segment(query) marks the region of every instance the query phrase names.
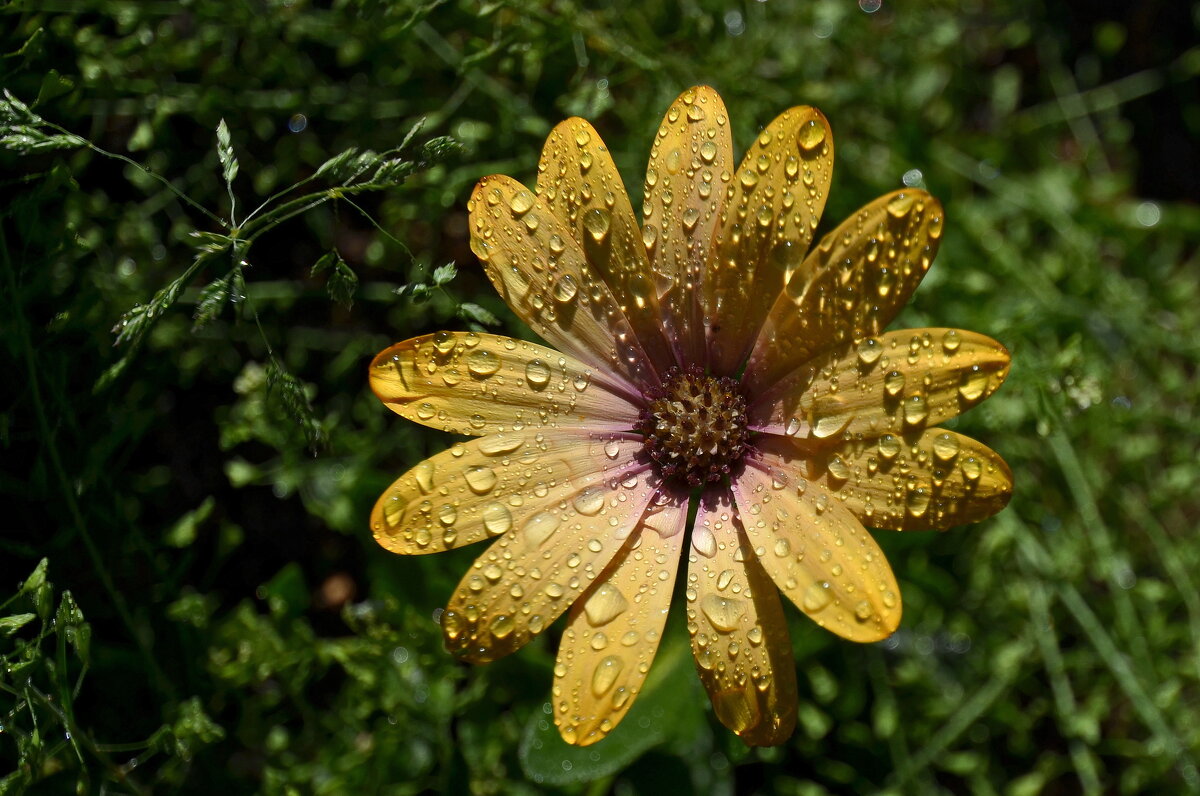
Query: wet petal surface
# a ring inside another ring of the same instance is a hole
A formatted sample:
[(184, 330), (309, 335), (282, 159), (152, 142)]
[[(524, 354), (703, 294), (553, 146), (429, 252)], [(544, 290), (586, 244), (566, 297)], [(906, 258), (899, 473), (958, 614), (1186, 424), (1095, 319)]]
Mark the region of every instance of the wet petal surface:
[(802, 265), (825, 204), (833, 167), (833, 140), (827, 121), (818, 110), (804, 106), (785, 111), (758, 134), (730, 183), (703, 282), (703, 299), (707, 317), (710, 363), (718, 375), (733, 375), (744, 361), (771, 306), (795, 270)]
[(733, 177), (734, 164), (730, 127), (724, 103), (712, 87), (702, 86), (688, 89), (675, 100), (665, 114), (652, 146), (644, 186), (642, 241), (652, 267), (655, 291), (666, 313), (664, 321), (682, 363), (702, 363), (706, 362), (701, 283), (713, 236)]
[(852, 437), (875, 439), (885, 434), (906, 435), (944, 422), (986, 399), (1002, 384), (1008, 373), (1010, 354), (1000, 343), (988, 337), (964, 330), (932, 328), (896, 331), (839, 346), (780, 380), (750, 408), (751, 425), (771, 433), (818, 440)]
[(537, 501), (537, 511), (500, 538), (476, 560), (455, 591), (441, 619), (446, 648), (462, 659), (477, 663), (494, 660), (515, 651), (547, 627), (598, 579), (637, 525), (650, 501), (658, 494), (660, 484), (648, 467), (637, 466), (581, 488)]
[(556, 126), (545, 142), (538, 168), (537, 194), (569, 231), (588, 262), (604, 279), (646, 353), (662, 371), (676, 360), (664, 334), (661, 311), (640, 228), (635, 217), (626, 189), (609, 152), (592, 126), (582, 118), (571, 118)]
[(881, 333), (908, 301), (935, 257), (945, 220), (940, 203), (924, 191), (907, 189), (882, 196), (860, 209), (820, 241), (776, 297), (751, 354), (743, 380), (752, 391), (765, 387), (828, 347)]
[(632, 388), (658, 384), (659, 378), (602, 276), (587, 263), (569, 228), (548, 208), (544, 199), (510, 178), (496, 174), (479, 181), (469, 202), (471, 247), (481, 261), (490, 280), (514, 312), (551, 345), (627, 382)]
[(934, 428), (902, 435), (889, 434), (870, 440), (855, 437), (801, 458), (790, 441), (777, 437), (760, 438), (760, 450), (799, 463), (807, 480), (816, 482), (868, 526), (898, 530), (942, 530), (958, 525), (976, 522), (1000, 512), (1007, 504), (1012, 492), (1012, 473), (1000, 456), (980, 442), (948, 430)]
[(586, 425), (593, 430), (628, 430), (635, 424), (640, 409), (619, 383), (614, 383), (601, 371), (549, 348), (507, 337), (482, 333), (443, 331), (398, 343), (377, 354), (370, 369), (370, 383), (377, 396), (392, 410), (406, 418), (440, 430), (458, 434), (479, 435), (534, 428)]
[(610, 489), (610, 481), (635, 466), (635, 459), (642, 449), (640, 437), (632, 434), (607, 434), (579, 430), (574, 432), (552, 431), (507, 432), (460, 443), (416, 465), (391, 485), (375, 504), (371, 520), (376, 541), (387, 550), (405, 555), (439, 552), (506, 534), (584, 489), (590, 499)]
[(790, 737), (796, 721), (796, 677), (786, 623), (776, 589), (751, 552), (749, 542), (726, 489), (706, 491), (694, 524), (686, 587), (688, 629), (698, 672), (721, 722), (749, 745), (774, 745)]
[(804, 481), (800, 467), (765, 453), (762, 459), (747, 468), (733, 483), (734, 497), (754, 554), (780, 590), (820, 626), (854, 642), (872, 642), (888, 637), (900, 623), (901, 611), (899, 589), (891, 569), (880, 548), (855, 515), (821, 485)]
[(555, 722), (566, 742), (586, 746), (602, 739), (620, 722), (639, 694), (660, 643), (682, 550), (688, 507), (687, 493), (673, 497), (664, 492), (649, 508), (627, 544), (606, 571), (573, 606), (558, 650), (553, 695)]

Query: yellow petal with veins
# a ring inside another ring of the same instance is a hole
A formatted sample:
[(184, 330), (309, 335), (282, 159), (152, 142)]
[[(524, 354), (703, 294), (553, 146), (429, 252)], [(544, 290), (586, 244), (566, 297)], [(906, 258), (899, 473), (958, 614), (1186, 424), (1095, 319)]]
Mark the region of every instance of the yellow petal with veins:
[(814, 481), (869, 526), (899, 530), (944, 530), (953, 526), (976, 522), (996, 514), (1006, 506), (1012, 492), (1012, 473), (1000, 456), (980, 442), (944, 429), (933, 428), (902, 435), (886, 434), (877, 439), (854, 438), (804, 456), (786, 439), (764, 435), (756, 443), (761, 451), (800, 463), (806, 480)]
[(704, 305), (707, 311), (710, 364), (719, 375), (734, 375), (747, 357), (770, 307), (796, 269), (801, 267), (826, 202), (833, 166), (833, 141), (826, 118), (816, 109), (802, 106), (784, 112), (761, 131), (732, 178), (703, 281)]
[(537, 194), (570, 232), (589, 263), (603, 277), (645, 351), (654, 363), (671, 364), (676, 360), (664, 334), (662, 317), (641, 233), (625, 187), (608, 150), (598, 134), (586, 120), (577, 117), (565, 120), (555, 127), (545, 142), (538, 168)]
[(934, 328), (897, 331), (838, 346), (779, 381), (752, 406), (748, 412), (753, 427), (770, 433), (821, 440), (848, 435), (874, 439), (886, 434), (906, 435), (948, 420), (987, 398), (1002, 384), (1008, 373), (1010, 358), (1008, 351), (994, 339), (964, 330)]
[(586, 425), (592, 430), (622, 430), (632, 428), (638, 417), (638, 408), (619, 381), (610, 379), (605, 373), (550, 348), (507, 337), (481, 333), (443, 331), (398, 343), (377, 354), (370, 367), (370, 382), (375, 394), (391, 409), (406, 418), (453, 434), (482, 435), (521, 429)]
[(584, 254), (568, 229), (540, 198), (516, 181), (500, 174), (480, 179), (469, 202), (471, 248), (483, 263), (487, 276), (512, 310), (553, 346), (637, 387), (658, 384), (658, 376), (601, 274), (586, 262)]
[(553, 695), (555, 722), (566, 742), (584, 746), (600, 741), (620, 722), (640, 692), (658, 648), (669, 606), (683, 542), (688, 509), (686, 492), (659, 506), (651, 506), (627, 545), (609, 568), (573, 606), (557, 654)]
[(806, 482), (799, 467), (768, 454), (747, 466), (733, 483), (734, 496), (753, 552), (773, 581), (802, 611), (821, 626), (851, 641), (870, 642), (887, 638), (897, 627), (901, 618), (900, 591), (890, 567), (878, 545), (856, 517), (820, 484)]
[(934, 259), (945, 223), (940, 202), (922, 190), (907, 189), (882, 196), (860, 209), (822, 239), (776, 297), (751, 354), (743, 380), (751, 392), (771, 384), (818, 353), (838, 344), (880, 333), (904, 307)]
[(704, 362), (706, 355), (700, 285), (712, 237), (725, 202), (734, 167), (731, 132), (725, 105), (718, 94), (710, 87), (698, 86), (683, 92), (667, 110), (652, 146), (644, 186), (642, 241), (650, 261), (656, 293), (665, 311), (664, 321), (682, 363)]
[(404, 554), (434, 553), (502, 535), (527, 523), (532, 517), (584, 490), (589, 497), (608, 490), (608, 480), (625, 475), (643, 448), (640, 436), (633, 434), (607, 434), (585, 431), (524, 431), (491, 435), (458, 444), (418, 464), (387, 489), (375, 504), (371, 520), (376, 541), (389, 551)]
[(686, 587), (688, 629), (699, 676), (709, 694), (718, 719), (749, 745), (774, 745), (784, 742), (795, 728), (797, 695), (795, 671), (785, 619), (776, 590), (751, 551), (751, 546), (725, 489), (706, 492), (695, 520)]
[(649, 468), (633, 468), (607, 482), (538, 500), (530, 499), (540, 509), (495, 542), (474, 564), (460, 583), (440, 619), (447, 648), (462, 659), (475, 663), (491, 661), (515, 651), (551, 624), (575, 599), (595, 582), (621, 548), (660, 489), (660, 482)]

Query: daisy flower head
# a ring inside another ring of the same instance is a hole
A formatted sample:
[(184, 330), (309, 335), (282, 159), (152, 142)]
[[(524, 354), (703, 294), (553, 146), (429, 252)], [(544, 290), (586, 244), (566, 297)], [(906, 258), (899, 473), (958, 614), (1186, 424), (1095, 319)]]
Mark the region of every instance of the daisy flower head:
[(499, 174), (480, 180), (469, 202), (471, 244), (491, 281), (512, 310), (552, 347), (492, 334), (444, 331), (398, 343), (378, 354), (370, 368), (371, 387), (392, 410), (415, 422), (475, 438), (419, 463), (384, 492), (371, 515), (375, 539), (391, 552), (423, 555), (477, 542), (489, 543), (454, 592), (440, 622), (449, 651), (470, 662), (489, 662), (521, 647), (566, 612), (552, 692), (555, 721), (565, 741), (585, 746), (603, 738), (623, 717), (643, 685), (659, 643), (677, 578), (682, 578), (687, 625), (697, 669), (719, 719), (750, 745), (779, 744), (791, 734), (796, 720), (796, 677), (780, 593), (822, 627), (854, 642), (881, 641), (897, 628), (901, 615), (900, 588), (867, 526), (894, 530), (943, 529), (988, 517), (1004, 507), (1011, 493), (1011, 472), (997, 454), (976, 441), (937, 426), (992, 395), (1007, 375), (1010, 355), (998, 342), (965, 330), (929, 328), (884, 332), (931, 265), (945, 226), (939, 201), (920, 189), (896, 191), (867, 204), (810, 247), (830, 187), (834, 143), (825, 116), (811, 107), (790, 108), (763, 129), (739, 163), (735, 162), (726, 108), (715, 90), (697, 86), (673, 101), (652, 144), (640, 221), (609, 153), (590, 123), (576, 117), (558, 124), (545, 143), (534, 189)]

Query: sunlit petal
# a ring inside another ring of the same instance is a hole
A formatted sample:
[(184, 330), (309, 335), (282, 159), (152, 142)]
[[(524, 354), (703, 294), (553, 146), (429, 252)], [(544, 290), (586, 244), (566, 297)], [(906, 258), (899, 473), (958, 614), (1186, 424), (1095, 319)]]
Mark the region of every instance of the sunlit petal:
[(877, 438), (885, 434), (904, 435), (944, 422), (986, 399), (1002, 384), (1008, 373), (1010, 354), (994, 339), (964, 330), (935, 328), (901, 330), (840, 345), (776, 383), (750, 408), (751, 424), (770, 433), (821, 439), (844, 435)]
[(706, 359), (700, 286), (714, 231), (726, 199), (734, 167), (730, 127), (724, 103), (712, 87), (698, 86), (683, 92), (667, 110), (652, 146), (644, 187), (642, 240), (653, 269), (655, 290), (665, 311), (664, 321), (683, 363), (703, 363)]
[(890, 567), (878, 545), (856, 517), (820, 484), (805, 482), (800, 467), (766, 453), (761, 460), (752, 463), (733, 481), (733, 492), (751, 547), (771, 579), (802, 611), (821, 626), (851, 641), (868, 642), (884, 639), (897, 628), (901, 615), (899, 589)]
[(438, 552), (502, 535), (584, 490), (607, 491), (609, 481), (633, 467), (642, 447), (640, 437), (632, 434), (609, 434), (587, 431), (526, 431), (490, 435), (458, 444), (418, 464), (389, 487), (375, 504), (371, 521), (376, 540), (387, 550), (406, 555)]
[(688, 494), (663, 494), (649, 508), (637, 529), (609, 568), (573, 606), (558, 649), (553, 696), (555, 721), (565, 741), (585, 747), (602, 739), (621, 721), (640, 691), (658, 649), (671, 598), (681, 552), (688, 509)]
[(816, 354), (838, 344), (881, 333), (908, 301), (936, 255), (944, 221), (941, 203), (922, 190), (907, 189), (882, 196), (860, 209), (822, 239), (776, 297), (751, 354), (743, 380), (751, 391), (767, 386)]
[(770, 308), (794, 270), (801, 266), (824, 208), (833, 168), (833, 139), (827, 122), (821, 112), (809, 107), (796, 107), (782, 113), (757, 136), (731, 181), (704, 278), (703, 293), (708, 319), (709, 352), (712, 368), (721, 375), (733, 375), (743, 363)]
[(517, 182), (500, 174), (480, 179), (469, 202), (471, 247), (484, 265), (488, 277), (512, 310), (553, 346), (636, 386), (658, 384), (657, 374), (603, 278), (586, 261), (570, 230), (547, 207), (544, 200)]
[(941, 530), (991, 517), (1006, 506), (1012, 492), (1012, 474), (1005, 462), (992, 450), (975, 440), (944, 429), (933, 428), (902, 435), (886, 434), (877, 439), (856, 438), (803, 455), (789, 439), (770, 436), (759, 438), (758, 449), (801, 465), (805, 479), (823, 488), (868, 526), (900, 530)]
[(726, 489), (706, 491), (694, 524), (686, 590), (688, 628), (699, 675), (710, 696), (715, 711), (721, 722), (750, 745), (777, 745), (792, 734), (796, 718), (796, 677), (786, 623), (776, 590), (751, 551), (751, 546)]
[(637, 525), (650, 501), (659, 493), (660, 481), (648, 468), (640, 465), (608, 479), (564, 495), (535, 500), (538, 510), (498, 540), (477, 559), (452, 596), (440, 622), (448, 649), (461, 658), (476, 663), (491, 661), (515, 651), (548, 626), (597, 580)]
[(609, 152), (598, 134), (588, 122), (580, 118), (570, 118), (556, 126), (545, 142), (538, 168), (537, 192), (549, 209), (570, 232), (591, 266), (603, 277), (645, 351), (661, 370), (677, 361), (664, 335), (662, 316), (640, 228), (635, 217), (626, 189)]
[(590, 430), (629, 430), (636, 421), (639, 409), (622, 384), (587, 364), (549, 348), (507, 337), (481, 333), (444, 331), (400, 342), (377, 354), (370, 369), (370, 383), (377, 396), (391, 409), (405, 418), (451, 433), (481, 435), (518, 429), (587, 425)]

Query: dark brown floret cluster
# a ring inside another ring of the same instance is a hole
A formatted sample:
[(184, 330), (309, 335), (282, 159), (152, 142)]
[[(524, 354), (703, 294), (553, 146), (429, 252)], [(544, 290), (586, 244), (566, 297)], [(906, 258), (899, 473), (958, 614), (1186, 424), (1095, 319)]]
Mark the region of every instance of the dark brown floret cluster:
[(747, 425), (746, 401), (738, 383), (730, 378), (708, 376), (697, 365), (683, 369), (673, 366), (660, 386), (647, 394), (647, 407), (641, 411), (636, 429), (645, 435), (645, 448), (664, 478), (681, 480), (692, 486), (718, 481), (730, 474), (750, 447), (750, 432)]

